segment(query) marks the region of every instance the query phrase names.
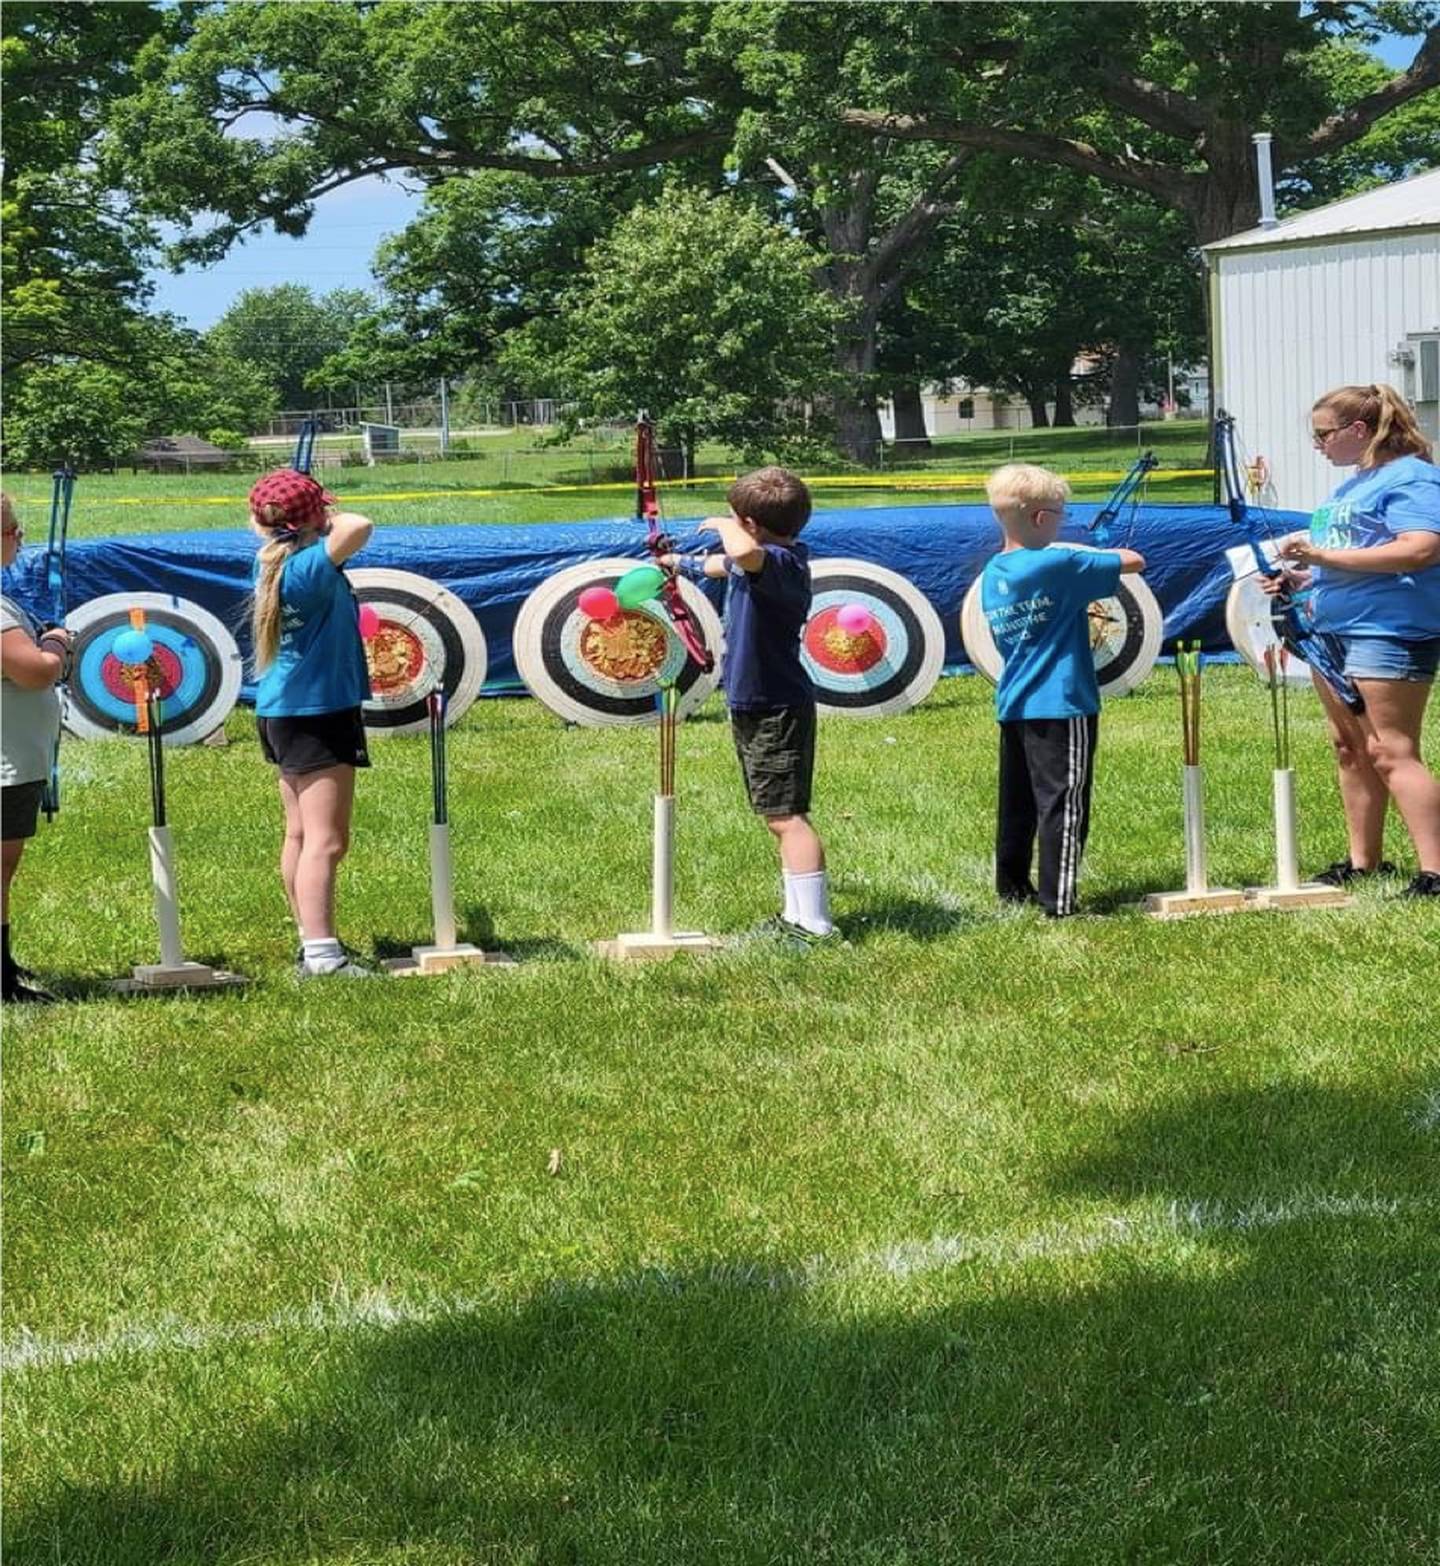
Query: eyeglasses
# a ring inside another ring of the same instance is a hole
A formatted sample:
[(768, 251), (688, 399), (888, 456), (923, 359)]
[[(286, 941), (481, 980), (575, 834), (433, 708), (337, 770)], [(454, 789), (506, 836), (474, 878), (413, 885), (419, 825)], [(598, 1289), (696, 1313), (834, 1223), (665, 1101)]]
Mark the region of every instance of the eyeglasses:
[(1330, 427), (1324, 430), (1312, 430), (1312, 442), (1319, 449), (1325, 449), (1330, 438), (1334, 435), (1351, 427), (1347, 425)]

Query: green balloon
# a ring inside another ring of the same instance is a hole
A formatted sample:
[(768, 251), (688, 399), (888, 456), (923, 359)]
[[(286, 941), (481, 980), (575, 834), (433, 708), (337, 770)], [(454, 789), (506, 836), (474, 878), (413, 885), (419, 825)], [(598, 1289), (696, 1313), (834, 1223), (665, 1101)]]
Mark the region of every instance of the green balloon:
[(665, 579), (664, 572), (655, 566), (642, 565), (626, 573), (615, 585), (615, 595), (622, 608), (635, 609), (659, 595)]

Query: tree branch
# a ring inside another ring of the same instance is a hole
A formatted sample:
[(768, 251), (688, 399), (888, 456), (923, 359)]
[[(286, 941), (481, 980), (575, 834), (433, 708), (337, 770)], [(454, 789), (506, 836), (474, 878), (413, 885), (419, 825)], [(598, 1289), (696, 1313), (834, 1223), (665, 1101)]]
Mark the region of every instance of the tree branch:
[(1172, 205), (1185, 200), (1195, 176), (1132, 156), (1103, 153), (1087, 143), (1052, 135), (936, 119), (852, 109), (841, 112), (840, 123), (869, 134), (904, 140), (923, 140), (945, 142), (1069, 167), (1110, 182), (1146, 192)]
[(1097, 77), (1096, 88), (1105, 101), (1154, 129), (1191, 142), (1209, 128), (1209, 122), (1198, 103), (1184, 94), (1151, 81), (1116, 70), (1112, 66)]
[(1296, 141), (1276, 144), (1277, 160), (1284, 165), (1338, 150), (1362, 136), (1376, 120), (1400, 105), (1440, 84), (1440, 24), (1429, 30), (1424, 43), (1408, 70), (1326, 120), (1306, 137)]

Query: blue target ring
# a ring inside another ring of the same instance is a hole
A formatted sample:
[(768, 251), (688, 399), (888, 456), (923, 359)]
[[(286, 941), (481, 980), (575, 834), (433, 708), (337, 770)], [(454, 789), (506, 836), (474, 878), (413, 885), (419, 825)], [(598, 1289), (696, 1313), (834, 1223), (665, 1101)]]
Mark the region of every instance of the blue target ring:
[(137, 718), (129, 663), (115, 651), (134, 635), (133, 613), (143, 620), (143, 634), (153, 646), (149, 664), (163, 675), (161, 731), (167, 744), (183, 744), (202, 739), (220, 727), (238, 697), (242, 676), (241, 657), (234, 638), (220, 621), (199, 606), (182, 599), (155, 593), (109, 595), (80, 605), (66, 618), (74, 644), (74, 662), (64, 706), (64, 726), (81, 739), (136, 733)]

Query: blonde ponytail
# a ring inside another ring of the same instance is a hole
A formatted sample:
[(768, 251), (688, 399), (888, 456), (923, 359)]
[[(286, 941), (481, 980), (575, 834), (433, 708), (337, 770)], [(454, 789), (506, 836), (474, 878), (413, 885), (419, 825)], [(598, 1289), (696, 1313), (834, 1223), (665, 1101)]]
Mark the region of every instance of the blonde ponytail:
[(1360, 465), (1368, 469), (1407, 455), (1415, 455), (1432, 462), (1432, 449), (1416, 421), (1411, 407), (1395, 388), (1385, 382), (1367, 386), (1344, 386), (1326, 393), (1313, 404), (1313, 410), (1324, 409), (1332, 413), (1343, 426), (1356, 422), (1362, 422), (1373, 433)]
[(256, 673), (261, 674), (273, 663), (278, 652), (281, 630), (281, 581), (284, 564), (295, 553), (296, 541), (294, 534), (267, 541), (258, 552), (259, 568), (252, 600), (252, 661)]

